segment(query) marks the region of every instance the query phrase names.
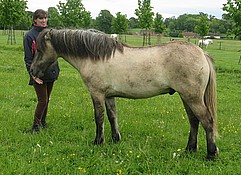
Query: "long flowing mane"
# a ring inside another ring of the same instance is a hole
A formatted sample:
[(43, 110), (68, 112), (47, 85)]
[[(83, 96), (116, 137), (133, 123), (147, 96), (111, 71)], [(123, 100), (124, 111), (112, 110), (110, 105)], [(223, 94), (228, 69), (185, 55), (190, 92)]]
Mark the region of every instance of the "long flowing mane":
[(109, 37), (109, 36), (102, 32), (95, 30), (91, 29), (87, 30), (74, 30), (68, 29), (64, 30), (46, 29), (40, 33), (38, 38), (37, 41), (37, 48), (43, 51), (45, 50), (46, 46), (46, 39), (45, 35), (49, 32), (50, 36), (50, 40), (53, 47), (58, 54), (63, 55), (69, 55), (82, 58), (88, 58), (86, 57), (96, 60), (104, 59), (108, 59), (113, 55), (114, 55), (116, 50), (121, 51), (119, 52), (123, 53), (123, 44)]

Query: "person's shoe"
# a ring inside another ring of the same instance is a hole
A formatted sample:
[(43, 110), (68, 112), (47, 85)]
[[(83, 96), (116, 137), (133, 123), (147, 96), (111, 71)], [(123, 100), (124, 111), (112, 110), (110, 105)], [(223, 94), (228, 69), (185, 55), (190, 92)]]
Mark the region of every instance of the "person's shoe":
[(34, 133), (38, 133), (40, 130), (38, 125), (33, 125), (31, 132)]

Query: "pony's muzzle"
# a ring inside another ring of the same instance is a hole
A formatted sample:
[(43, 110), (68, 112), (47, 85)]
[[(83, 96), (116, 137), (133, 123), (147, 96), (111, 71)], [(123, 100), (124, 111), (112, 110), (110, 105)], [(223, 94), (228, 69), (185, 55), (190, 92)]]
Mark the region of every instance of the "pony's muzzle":
[(31, 76), (39, 78), (40, 77), (44, 76), (44, 74), (41, 70), (37, 71), (36, 69), (34, 70), (31, 66), (30, 71), (31, 72), (29, 72)]

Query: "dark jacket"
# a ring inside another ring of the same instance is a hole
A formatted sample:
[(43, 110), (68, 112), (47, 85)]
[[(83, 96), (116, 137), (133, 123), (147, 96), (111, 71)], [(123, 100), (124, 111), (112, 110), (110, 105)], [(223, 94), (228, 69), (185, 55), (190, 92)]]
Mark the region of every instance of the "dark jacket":
[[(34, 81), (32, 78), (32, 76), (30, 74), (30, 67), (32, 63), (36, 49), (36, 41), (38, 34), (45, 28), (38, 26), (33, 26), (26, 34), (24, 38), (23, 44), (24, 46), (24, 50), (25, 56), (24, 54), (24, 59), (26, 66), (28, 72), (30, 76), (29, 85), (33, 85)], [(38, 77), (43, 80), (44, 83), (51, 82), (52, 82), (58, 79), (59, 74), (60, 70), (57, 61), (56, 64), (53, 65), (46, 70), (43, 77)]]

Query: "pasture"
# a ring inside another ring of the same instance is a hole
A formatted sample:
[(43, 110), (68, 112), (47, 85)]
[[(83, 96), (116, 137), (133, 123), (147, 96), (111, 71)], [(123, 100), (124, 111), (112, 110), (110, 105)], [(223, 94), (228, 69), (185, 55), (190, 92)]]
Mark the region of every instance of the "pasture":
[[(0, 57), (1, 61), (0, 70), (0, 78), (1, 82), (0, 91), (0, 168), (0, 174), (109, 174), (117, 175), (134, 174), (145, 174), (149, 175), (166, 174), (239, 174), (241, 170), (240, 166), (241, 156), (240, 152), (241, 148), (241, 106), (241, 64), (238, 64), (241, 41), (216, 40), (205, 50), (214, 58), (217, 71), (218, 117), (218, 125), (220, 137), (217, 142), (220, 151), (219, 158), (215, 161), (208, 161), (204, 159), (206, 155), (206, 147), (205, 134), (201, 126), (199, 131), (198, 152), (190, 154), (185, 152), (188, 137), (189, 125), (186, 113), (178, 94), (158, 96), (153, 98), (140, 100), (117, 99), (117, 112), (122, 141), (117, 144), (112, 143), (110, 128), (107, 117), (105, 121), (105, 144), (101, 146), (92, 145), (95, 135), (95, 124), (91, 98), (77, 71), (63, 60), (59, 59), (61, 71), (59, 79), (55, 84), (51, 98), (47, 121), (50, 127), (46, 130), (42, 130), (39, 134), (30, 134), (29, 130), (31, 129), (34, 109), (36, 104), (36, 96), (32, 87), (28, 85), (28, 77), (23, 60), (22, 34), (17, 33), (17, 45), (6, 45), (7, 36), (0, 34)], [(126, 35), (126, 42), (131, 45), (142, 45), (142, 38), (138, 36), (132, 36)], [(152, 37), (152, 44), (169, 41), (174, 38), (164, 38), (159, 39)], [(191, 39), (195, 44), (198, 40)], [(186, 40), (180, 38), (175, 39)]]

